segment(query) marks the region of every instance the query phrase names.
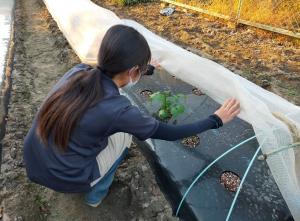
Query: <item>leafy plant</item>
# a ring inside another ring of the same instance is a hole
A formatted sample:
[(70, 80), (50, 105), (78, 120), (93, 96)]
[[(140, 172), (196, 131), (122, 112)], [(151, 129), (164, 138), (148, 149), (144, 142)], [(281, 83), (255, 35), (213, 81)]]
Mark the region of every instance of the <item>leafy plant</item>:
[(158, 117), (162, 120), (168, 120), (172, 118), (176, 118), (177, 117), (185, 111), (185, 106), (182, 101), (186, 101), (186, 96), (182, 94), (177, 94), (173, 95), (170, 91), (158, 91), (160, 92), (153, 93), (150, 97), (150, 101), (153, 102), (158, 102), (160, 103), (160, 107), (157, 112)]

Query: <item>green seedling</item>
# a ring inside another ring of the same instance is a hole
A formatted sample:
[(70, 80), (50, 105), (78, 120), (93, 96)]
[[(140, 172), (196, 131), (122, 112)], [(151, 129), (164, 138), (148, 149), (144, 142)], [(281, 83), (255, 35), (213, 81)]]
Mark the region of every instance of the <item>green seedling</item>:
[(158, 102), (160, 103), (160, 107), (156, 113), (160, 120), (168, 120), (172, 118), (176, 118), (177, 117), (185, 112), (185, 106), (182, 101), (186, 101), (186, 96), (182, 94), (177, 94), (173, 95), (170, 91), (158, 91), (160, 92), (153, 93), (150, 97), (150, 102)]

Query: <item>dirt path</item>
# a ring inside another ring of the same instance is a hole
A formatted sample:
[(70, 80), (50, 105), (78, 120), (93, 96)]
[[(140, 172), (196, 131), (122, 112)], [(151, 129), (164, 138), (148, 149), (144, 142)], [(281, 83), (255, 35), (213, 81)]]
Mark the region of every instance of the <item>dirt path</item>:
[(236, 30), (227, 26), (222, 20), (213, 18), (177, 7), (175, 13), (168, 17), (158, 14), (162, 7), (159, 1), (127, 7), (120, 7), (111, 0), (92, 0), (96, 3), (115, 12), (119, 17), (133, 19), (146, 26), (147, 28), (161, 36), (195, 53), (213, 60), (234, 72), (263, 87), (268, 90), (273, 92), (300, 106), (300, 40), (298, 40), (269, 32), (256, 29), (248, 26), (240, 27)]
[(6, 216), (5, 220), (26, 220), (30, 221), (49, 220), (61, 221), (72, 220), (86, 220), (90, 221), (101, 220), (178, 220), (171, 215), (171, 208), (157, 186), (154, 176), (146, 160), (135, 146), (132, 147), (129, 156), (118, 170), (111, 191), (103, 203), (97, 208), (91, 208), (85, 205), (80, 194), (60, 194), (32, 183), (27, 180), (22, 159), (23, 140), (30, 126), (35, 113), (53, 84), (70, 68), (80, 61), (70, 48), (46, 9), (41, 0), (17, 0), (15, 15), (15, 54), (12, 78), (12, 88), (5, 136), (3, 142), (3, 162), (0, 177), (0, 203), (4, 210), (0, 209), (0, 221), (2, 215)]

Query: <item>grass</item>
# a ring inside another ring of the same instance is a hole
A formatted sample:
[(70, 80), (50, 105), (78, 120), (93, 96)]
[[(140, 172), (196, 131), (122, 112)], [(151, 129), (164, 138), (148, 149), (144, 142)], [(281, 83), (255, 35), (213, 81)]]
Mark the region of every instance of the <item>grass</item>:
[[(240, 15), (241, 19), (249, 21), (268, 25), (296, 32), (300, 32), (300, 1), (288, 0), (283, 0), (279, 1), (275, 0), (242, 0)], [(234, 19), (237, 15), (238, 7), (240, 0), (174, 0), (182, 3), (189, 5), (197, 7), (213, 12), (229, 16)]]
[(283, 1), (283, 0), (279, 3), (275, 4), (276, 1), (264, 0), (253, 0), (251, 1), (245, 1), (242, 7), (241, 14), (242, 19), (271, 25), (289, 30), (296, 31), (300, 32), (300, 17), (299, 13), (300, 9), (300, 1), (291, 1), (287, 0)]
[(41, 195), (36, 195), (35, 198), (35, 203), (38, 204), (36, 205), (40, 207), (45, 205), (43, 204), (46, 204), (47, 200), (46, 202), (46, 198), (45, 200)]
[(296, 96), (297, 95), (297, 91), (294, 89), (288, 89), (288, 93), (286, 93), (290, 96)]

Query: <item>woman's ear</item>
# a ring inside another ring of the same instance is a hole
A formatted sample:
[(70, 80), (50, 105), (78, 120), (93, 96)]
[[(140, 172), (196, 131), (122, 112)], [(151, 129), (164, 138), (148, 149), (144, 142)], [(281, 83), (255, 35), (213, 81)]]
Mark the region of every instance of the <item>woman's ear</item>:
[(138, 71), (139, 67), (137, 66), (136, 66), (132, 67), (132, 68), (128, 70), (128, 74), (131, 76), (136, 76), (136, 72)]

